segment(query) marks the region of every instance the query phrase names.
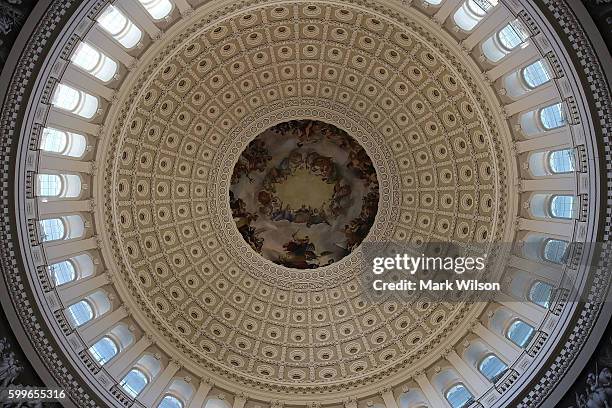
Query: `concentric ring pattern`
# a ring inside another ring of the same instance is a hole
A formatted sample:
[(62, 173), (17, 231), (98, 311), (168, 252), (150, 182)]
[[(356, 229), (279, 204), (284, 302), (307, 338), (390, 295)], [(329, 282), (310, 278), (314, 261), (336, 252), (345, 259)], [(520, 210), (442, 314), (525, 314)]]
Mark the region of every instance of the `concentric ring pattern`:
[(366, 150), (376, 169), (380, 186), (379, 210), (366, 242), (403, 242), (417, 244), (434, 241), (489, 243), (504, 236), (506, 163), (493, 116), (480, 91), (478, 80), (457, 62), (459, 49), (448, 49), (435, 34), (395, 13), (354, 2), (265, 2), (244, 12), (237, 7), (228, 17), (202, 16), (167, 40), (158, 57), (136, 74), (131, 91), (122, 97), (103, 162), (106, 228), (113, 259), (105, 260), (115, 272), (114, 282), (131, 295), (133, 318), (150, 320), (149, 327), (203, 373), (214, 371), (239, 382), (277, 391), (331, 390), (376, 379), (375, 375), (417, 369), (422, 358), (451, 341), (459, 325), (474, 319), (483, 306), (439, 303), (421, 297), (406, 304), (391, 296), (371, 302), (361, 288), (362, 253), (359, 248), (335, 264), (313, 270), (290, 269), (263, 259), (244, 242), (233, 221), (228, 198), (232, 172), (241, 153), (255, 136), (273, 125), (293, 119), (316, 119), (335, 125), (355, 138)]

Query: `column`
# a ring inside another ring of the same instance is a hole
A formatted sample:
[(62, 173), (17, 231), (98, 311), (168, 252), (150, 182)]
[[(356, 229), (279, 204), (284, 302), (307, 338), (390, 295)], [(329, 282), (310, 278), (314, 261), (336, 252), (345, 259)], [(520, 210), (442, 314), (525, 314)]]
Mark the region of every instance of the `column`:
[(138, 1), (128, 0), (119, 0), (115, 2), (116, 7), (118, 5), (137, 26), (145, 31), (142, 35), (148, 34), (152, 38), (156, 38), (161, 34), (161, 30), (156, 26), (151, 17), (144, 7)]
[(77, 329), (80, 335), (80, 336), (87, 345), (91, 345), (96, 338), (106, 333), (120, 321), (129, 315), (124, 307), (120, 307), (115, 310), (106, 314), (81, 328)]
[(465, 0), (446, 0), (435, 14), (434, 13), (433, 19), (440, 24), (444, 24), (452, 12), (456, 10)]
[(234, 397), (233, 408), (244, 408), (245, 405), (247, 400), (245, 396), (243, 395), (237, 395)]
[(531, 191), (561, 191), (573, 194), (577, 188), (577, 183), (573, 174), (567, 175), (550, 176), (545, 178), (541, 178), (533, 180), (521, 180), (522, 191), (526, 192)]
[(568, 127), (561, 128), (563, 129), (552, 131), (548, 131), (543, 135), (528, 139), (529, 140), (520, 141), (516, 143), (517, 152), (520, 153), (543, 149), (547, 148), (556, 149), (567, 147), (571, 147), (572, 140)]
[(555, 282), (559, 282), (563, 275), (560, 266), (550, 266), (542, 263), (512, 255), (509, 260), (508, 265), (512, 267), (529, 273), (546, 281)]
[(63, 172), (77, 172), (90, 174), (92, 171), (92, 162), (83, 161), (50, 155), (41, 151), (39, 159), (39, 168), (42, 173), (45, 170), (53, 170)]
[(423, 393), (429, 402), (432, 407), (446, 407), (447, 405), (438, 395), (432, 384), (430, 382), (425, 374), (420, 374), (415, 377), (415, 381), (417, 382)]
[(475, 327), (471, 330), (477, 335), (486, 343), (502, 358), (511, 363), (515, 361), (521, 354), (522, 350), (505, 338), (503, 338), (498, 334), (491, 331), (480, 323), (477, 323)]
[(563, 236), (568, 238), (572, 236), (573, 224), (571, 220), (539, 220), (519, 218), (518, 229), (542, 233), (543, 234), (556, 235)]
[(105, 366), (106, 371), (113, 377), (117, 379), (121, 375), (136, 362), (139, 357), (143, 354), (152, 343), (148, 337), (144, 336), (135, 343), (122, 352), (115, 358), (109, 361)]
[(502, 305), (511, 310), (521, 317), (528, 323), (530, 323), (533, 327), (537, 327), (540, 322), (542, 322), (546, 312), (544, 309), (529, 302), (522, 300), (518, 301), (507, 295), (500, 292), (497, 296), (495, 300)]
[(465, 381), (467, 386), (473, 391), (475, 397), (483, 394), (490, 388), (491, 384), (482, 377), (482, 374), (477, 371), (476, 367), (466, 363), (456, 352), (455, 350), (451, 350), (446, 357), (446, 358)]
[(191, 400), (187, 408), (202, 408), (205, 401), (207, 397), (213, 386), (213, 383), (209, 380), (202, 380), (194, 396)]
[(495, 81), (502, 76), (516, 69), (520, 66), (526, 65), (528, 61), (534, 60), (541, 55), (535, 46), (531, 45), (514, 51), (508, 56), (504, 58), (493, 68), (487, 71), (487, 75), (491, 81)]
[(520, 99), (505, 106), (508, 117), (524, 111), (529, 110), (539, 105), (544, 104), (547, 102), (552, 102), (560, 98), (559, 92), (554, 84), (550, 83), (535, 90), (531, 91)]
[(497, 30), (503, 28), (504, 25), (510, 21), (509, 18), (510, 16), (507, 10), (500, 4), (486, 16), (483, 19), (476, 27), (472, 33), (463, 41), (463, 45), (469, 50), (471, 50), (479, 43), (484, 40), (490, 35), (491, 35)]
[(156, 376), (153, 382), (148, 385), (142, 394), (137, 397), (138, 401), (142, 403), (146, 407), (153, 407), (155, 402), (164, 392), (180, 368), (180, 365), (171, 360), (161, 373)]
[(54, 260), (67, 258), (72, 255), (97, 248), (96, 238), (89, 238), (80, 240), (70, 241), (62, 243), (47, 243), (43, 244), (45, 254), (49, 264), (52, 264)]
[(76, 300), (81, 298), (85, 295), (92, 292), (96, 289), (101, 287), (109, 283), (109, 277), (105, 274), (99, 274), (85, 279), (57, 287), (56, 290), (60, 299), (64, 305), (69, 305), (75, 302)]
[(381, 392), (381, 395), (384, 401), (386, 408), (398, 408), (398, 405), (392, 391), (390, 389), (386, 389)]
[(344, 407), (347, 408), (358, 408), (357, 403), (355, 399), (344, 400)]
[(112, 99), (114, 91), (111, 89), (103, 85), (100, 81), (93, 80), (93, 76), (74, 67), (71, 63), (67, 68), (63, 78), (68, 78), (67, 82), (73, 84), (75, 87), (93, 95), (99, 96), (108, 101)]
[(181, 15), (185, 15), (192, 11), (193, 9), (191, 5), (189, 4), (187, 0), (174, 0), (174, 2), (179, 10), (179, 11)]
[(96, 45), (103, 53), (115, 60), (120, 62), (127, 67), (129, 67), (135, 63), (136, 59), (129, 54), (122, 46), (108, 35), (102, 28), (95, 24), (89, 32), (87, 36), (89, 41)]
[(46, 124), (49, 127), (60, 127), (58, 128), (74, 131), (75, 133), (86, 134), (97, 136), (100, 131), (100, 125), (91, 123), (74, 115), (69, 115), (58, 109), (51, 107), (48, 113)]
[(80, 212), (89, 212), (92, 210), (91, 205), (91, 201), (87, 200), (70, 200), (44, 201), (40, 198), (37, 199), (38, 209), (38, 214), (39, 218), (54, 214), (72, 214)]

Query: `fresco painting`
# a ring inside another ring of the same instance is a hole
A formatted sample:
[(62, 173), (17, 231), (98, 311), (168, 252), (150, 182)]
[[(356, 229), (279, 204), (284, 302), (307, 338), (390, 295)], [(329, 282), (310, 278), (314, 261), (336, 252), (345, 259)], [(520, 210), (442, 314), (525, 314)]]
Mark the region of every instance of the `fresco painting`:
[(348, 255), (365, 239), (374, 222), (378, 207), (379, 187), (375, 168), (370, 158), (362, 146), (344, 131), (330, 124), (312, 120), (294, 120), (274, 126), (256, 137), (243, 152), (234, 168), (229, 198), (234, 220), (241, 235), (253, 249), (267, 259), (277, 264), (296, 269), (310, 269), (332, 264)]

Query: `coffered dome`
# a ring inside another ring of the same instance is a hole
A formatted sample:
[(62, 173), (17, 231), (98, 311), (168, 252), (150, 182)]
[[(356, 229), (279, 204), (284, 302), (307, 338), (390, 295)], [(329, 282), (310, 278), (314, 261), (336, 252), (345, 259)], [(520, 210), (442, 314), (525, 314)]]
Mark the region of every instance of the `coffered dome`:
[[(19, 148), (8, 152), (16, 164), (13, 222), (22, 277), (6, 281), (29, 284), (27, 303), (36, 306), (38, 331), (24, 323), (41, 353), (48, 337), (61, 357), (41, 357), (78, 406), (246, 407), (315, 406), (362, 408), (537, 406), (538, 379), (548, 378), (546, 397), (563, 377), (551, 358), (570, 366), (572, 350), (590, 338), (571, 335), (607, 318), (600, 303), (576, 302), (605, 294), (610, 278), (594, 253), (608, 219), (600, 201), (607, 163), (599, 163), (603, 126), (609, 123), (609, 94), (597, 95), (577, 78), (588, 70), (601, 70), (595, 58), (577, 66), (556, 22), (531, 2), (479, 0), (266, 1), (100, 0), (73, 5), (55, 2), (44, 16), (67, 21), (62, 28), (48, 28), (50, 50), (25, 49), (20, 64), (38, 56), (44, 61), (29, 82), (27, 94), (4, 105), (3, 124), (13, 108), (23, 118), (5, 133), (19, 140)], [(491, 253), (504, 288), (494, 299), (467, 302), (424, 291), (408, 298), (391, 292), (375, 293), (363, 283), (369, 248), (383, 252), (398, 244), (425, 249), (434, 242)], [(566, 4), (559, 1), (553, 7), (570, 15)], [(600, 75), (588, 78), (606, 91)], [(12, 87), (27, 73), (16, 71)], [(588, 109), (595, 94), (599, 109)], [(17, 311), (27, 305), (15, 299)]]
[[(489, 105), (471, 72), (478, 72), (474, 64), (457, 71), (451, 59), (464, 57), (455, 43), (453, 50), (423, 27), (362, 6), (309, 2), (289, 5), (274, 3), (234, 12), (210, 25), (200, 14), (161, 41), (154, 60), (134, 74), (133, 87), (120, 89), (117, 113), (111, 112), (112, 130), (100, 145), (98, 158), (104, 177), (104, 231), (99, 232), (113, 251), (106, 263), (135, 317), (142, 311), (153, 333), (189, 361), (186, 366), (204, 376), (208, 370), (222, 370), (223, 377), (275, 392), (316, 394), (346, 390), (348, 380), (364, 385), (420, 368), (432, 355), (424, 351), (449, 347), (448, 339), (465, 333), (484, 305), (431, 303), (424, 295), (407, 304), (392, 296), (370, 300), (362, 283), (363, 265), (359, 248), (328, 266), (311, 270), (279, 266), (259, 256), (242, 238), (232, 219), (228, 194), (230, 187), (237, 199), (246, 196), (231, 185), (236, 162), (254, 138), (273, 125), (291, 120), (320, 119), (344, 130), (364, 148), (378, 175), (378, 212), (366, 239), (373, 242), (487, 242), (504, 240), (506, 200), (507, 153), (499, 138), (509, 127), (493, 117), (496, 105)], [(301, 233), (315, 237), (317, 226), (312, 224)], [(266, 160), (265, 150), (253, 157)]]

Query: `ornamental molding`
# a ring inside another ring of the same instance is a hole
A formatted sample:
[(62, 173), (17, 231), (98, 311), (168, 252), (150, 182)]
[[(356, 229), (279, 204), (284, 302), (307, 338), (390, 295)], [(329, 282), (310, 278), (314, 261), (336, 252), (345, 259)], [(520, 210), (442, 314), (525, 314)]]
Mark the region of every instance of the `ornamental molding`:
[[(66, 361), (64, 354), (69, 354), (64, 346), (58, 346), (41, 327), (47, 325), (49, 317), (33, 313), (32, 307), (38, 308), (41, 300), (28, 292), (23, 297), (16, 294), (23, 293), (23, 285), (29, 285), (29, 277), (24, 274), (20, 258), (24, 257), (28, 268), (32, 265), (31, 254), (21, 253), (26, 239), (16, 232), (11, 203), (14, 198), (12, 192), (5, 188), (2, 192), (0, 228), (5, 232), (6, 240), (0, 248), (2, 256), (2, 270), (15, 310), (31, 340), (49, 370), (79, 406), (96, 406), (95, 397), (88, 395), (88, 391), (81, 386), (81, 375), (88, 377), (81, 371), (75, 370), (74, 363)], [(23, 102), (28, 100), (28, 93), (38, 71), (31, 69), (41, 63), (43, 46), (56, 36), (62, 21), (69, 20), (72, 3), (55, 1), (26, 46), (11, 81), (0, 120), (0, 156), (4, 163), (9, 163), (16, 154), (17, 144), (13, 141), (21, 139), (20, 134), (26, 134), (20, 126), (27, 106)], [(584, 70), (595, 74), (587, 78), (592, 87), (595, 99), (601, 104), (598, 113), (600, 121), (593, 121), (604, 127), (606, 134), (610, 134), (610, 94), (603, 75), (588, 41), (567, 5), (559, 0), (546, 3), (561, 25), (574, 34), (574, 49), (588, 52), (588, 57), (581, 60)], [(576, 324), (571, 342), (567, 342), (562, 350), (557, 351), (561, 359), (542, 376), (538, 394), (533, 392), (526, 396), (520, 406), (537, 406), (560, 380), (587, 339), (601, 309), (601, 304), (585, 304), (583, 316)], [(604, 273), (606, 265), (600, 265), (595, 273), (591, 288), (592, 296), (597, 299), (610, 284), (610, 277)], [(3, 167), (2, 180), (5, 186), (12, 186), (16, 178), (11, 168)], [(612, 170), (611, 158), (605, 157), (607, 172)], [(609, 213), (604, 221), (607, 228), (611, 225)], [(96, 7), (101, 8), (106, 2), (98, 2)], [(610, 140), (604, 139), (604, 143), (610, 144)], [(610, 237), (604, 235), (605, 241)]]

